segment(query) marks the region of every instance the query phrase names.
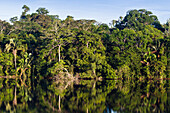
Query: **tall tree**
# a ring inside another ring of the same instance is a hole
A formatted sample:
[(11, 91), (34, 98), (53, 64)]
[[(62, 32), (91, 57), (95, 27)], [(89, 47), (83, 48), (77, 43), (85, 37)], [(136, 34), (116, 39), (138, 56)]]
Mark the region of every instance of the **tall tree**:
[(120, 29), (128, 28), (132, 28), (136, 30), (142, 30), (144, 27), (144, 25), (152, 25), (156, 28), (162, 30), (163, 30), (163, 29), (159, 21), (158, 20), (157, 16), (153, 15), (151, 11), (148, 11), (144, 9), (135, 10), (137, 9), (133, 10), (129, 10), (124, 18), (121, 20), (119, 22), (116, 26)]

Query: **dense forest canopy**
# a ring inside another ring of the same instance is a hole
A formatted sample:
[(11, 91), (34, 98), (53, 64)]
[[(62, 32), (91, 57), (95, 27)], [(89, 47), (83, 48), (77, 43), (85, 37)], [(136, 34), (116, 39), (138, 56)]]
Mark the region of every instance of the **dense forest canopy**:
[(88, 78), (129, 78), (127, 79), (134, 78), (138, 79), (145, 78), (165, 78), (170, 77), (169, 70), (169, 62), (170, 57), (169, 52), (170, 26), (170, 21), (168, 20), (166, 24), (162, 25), (159, 21), (156, 15), (152, 14), (152, 12), (145, 9), (133, 10), (128, 11), (125, 17), (120, 16), (119, 20), (112, 20), (111, 27), (104, 23), (100, 24), (93, 20), (85, 20), (87, 19), (76, 20), (71, 16), (67, 16), (67, 18), (63, 20), (60, 19), (58, 15), (49, 15), (49, 11), (45, 8), (38, 8), (35, 13), (28, 14), (30, 8), (25, 5), (22, 7), (23, 11), (20, 17), (14, 17), (10, 19), (11, 23), (0, 20), (0, 76), (8, 77), (14, 76), (23, 77), (25, 81), (29, 77), (43, 77), (47, 78), (50, 77), (63, 78), (67, 77), (71, 78), (75, 77)]

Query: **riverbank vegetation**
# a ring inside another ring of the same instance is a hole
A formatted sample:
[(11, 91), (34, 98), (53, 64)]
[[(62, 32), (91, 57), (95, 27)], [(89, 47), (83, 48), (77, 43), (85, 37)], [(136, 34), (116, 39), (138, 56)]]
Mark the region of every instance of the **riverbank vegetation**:
[(128, 11), (125, 17), (121, 17), (117, 20), (113, 20), (110, 25), (99, 23), (94, 20), (85, 20), (87, 19), (76, 20), (71, 16), (67, 16), (67, 18), (63, 20), (60, 19), (58, 15), (49, 15), (49, 11), (44, 8), (37, 9), (35, 13), (29, 14), (29, 7), (25, 5), (22, 7), (23, 11), (20, 17), (14, 17), (10, 19), (10, 23), (5, 21), (0, 20), (0, 76), (5, 78), (10, 77), (20, 77), (22, 81), (26, 81), (29, 77), (36, 78), (55, 78), (59, 79), (68, 78), (72, 79), (75, 78), (98, 78), (127, 79), (141, 79), (146, 78), (150, 79), (157, 78), (170, 78), (169, 69), (169, 50), (170, 28), (170, 20), (168, 20), (166, 24), (161, 24), (156, 16), (151, 12), (144, 9), (134, 10)]

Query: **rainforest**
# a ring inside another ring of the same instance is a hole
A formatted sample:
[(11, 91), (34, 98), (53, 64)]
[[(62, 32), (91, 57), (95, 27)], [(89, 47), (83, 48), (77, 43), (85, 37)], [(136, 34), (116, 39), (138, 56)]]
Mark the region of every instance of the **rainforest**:
[(14, 17), (10, 18), (10, 22), (0, 20), (0, 112), (66, 112), (115, 112), (170, 112), (170, 86), (170, 56), (169, 51), (170, 43), (170, 19), (164, 24), (160, 23), (157, 16), (145, 9), (135, 9), (127, 11), (125, 17), (120, 16), (117, 20), (113, 20), (109, 25), (95, 21), (97, 20), (88, 20), (84, 19), (76, 20), (71, 16), (67, 16), (67, 18), (62, 20), (58, 15), (49, 15), (48, 9), (44, 8), (38, 8), (35, 13), (30, 14), (28, 13), (30, 9), (27, 5), (23, 5), (20, 17)]

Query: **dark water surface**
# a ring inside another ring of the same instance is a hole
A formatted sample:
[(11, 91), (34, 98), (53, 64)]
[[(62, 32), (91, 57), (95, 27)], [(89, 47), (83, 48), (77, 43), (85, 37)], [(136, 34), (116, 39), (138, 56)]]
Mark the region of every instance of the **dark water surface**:
[(27, 80), (24, 82), (20, 80), (10, 79), (0, 79), (0, 112), (15, 112), (44, 113), (58, 112), (65, 113), (106, 113), (125, 112), (129, 113), (130, 112), (137, 112), (142, 113), (144, 112), (149, 113), (154, 112), (159, 113), (160, 112), (170, 113), (170, 81), (165, 80), (151, 81), (136, 81), (130, 80), (132, 81), (110, 80), (105, 81), (83, 80), (72, 81), (50, 80), (43, 79), (41, 80), (34, 79)]

